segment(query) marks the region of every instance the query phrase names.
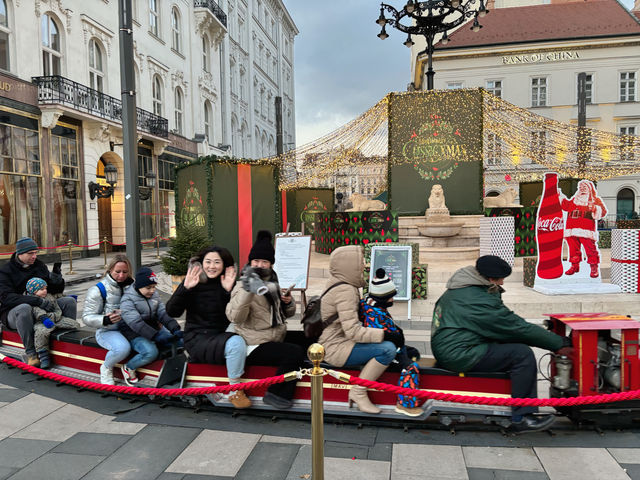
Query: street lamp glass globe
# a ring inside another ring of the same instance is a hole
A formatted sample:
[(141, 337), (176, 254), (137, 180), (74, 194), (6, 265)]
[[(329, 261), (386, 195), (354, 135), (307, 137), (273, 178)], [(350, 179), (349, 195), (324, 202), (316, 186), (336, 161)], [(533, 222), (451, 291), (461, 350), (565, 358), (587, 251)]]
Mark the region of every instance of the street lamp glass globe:
[(407, 48), (411, 48), (414, 44), (414, 43), (411, 38), (411, 37), (410, 33), (407, 37), (407, 38), (404, 43), (404, 44)]
[(154, 188), (155, 187), (156, 179), (156, 175), (154, 172), (150, 171), (145, 174), (146, 182), (146, 186), (150, 188)]
[(376, 21), (376, 23), (382, 27), (386, 26), (387, 20), (384, 16), (383, 10), (381, 9), (379, 18)]
[(451, 0), (451, 6), (454, 8), (456, 8), (460, 6), (461, 1), (459, 0)]
[(445, 45), (449, 43), (449, 39), (446, 31), (445, 31), (442, 38), (441, 39), (440, 43), (443, 45)]
[(474, 32), (478, 32), (482, 27), (482, 25), (480, 25), (477, 19), (477, 17), (474, 21), (473, 26), (472, 24), (471, 30)]
[(408, 0), (408, 1), (405, 7), (406, 11), (410, 14), (414, 12), (415, 8), (415, 4), (414, 4), (413, 0)]
[(389, 36), (386, 32), (385, 28), (383, 25), (381, 32), (377, 35), (381, 40), (385, 40)]
[(118, 174), (117, 169), (113, 164), (109, 163), (105, 165), (104, 170), (105, 178), (108, 184), (112, 186), (116, 184), (117, 182), (117, 178)]

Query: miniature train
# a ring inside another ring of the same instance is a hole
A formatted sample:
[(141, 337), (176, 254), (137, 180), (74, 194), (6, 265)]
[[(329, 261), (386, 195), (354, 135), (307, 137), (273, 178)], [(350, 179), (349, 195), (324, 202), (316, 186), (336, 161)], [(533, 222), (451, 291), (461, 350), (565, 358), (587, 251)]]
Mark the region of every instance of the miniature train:
[[(554, 357), (550, 363), (549, 394), (551, 398), (595, 395), (605, 393), (640, 390), (639, 322), (625, 316), (597, 313), (593, 314), (553, 314), (545, 321), (547, 328), (561, 335), (570, 332), (575, 352), (572, 358)], [(337, 417), (351, 422), (390, 421), (401, 424), (422, 424), (435, 418), (440, 425), (449, 426), (473, 420), (506, 428), (510, 423), (510, 408), (429, 400), (423, 405), (424, 415), (411, 418), (395, 412), (396, 395), (382, 391), (370, 391), (370, 399), (383, 409), (381, 414), (372, 416), (347, 406), (348, 385), (328, 375), (324, 377), (324, 411), (327, 418)], [(51, 337), (52, 371), (65, 376), (99, 382), (99, 369), (106, 352), (95, 342), (93, 329), (54, 331)], [(187, 363), (185, 354), (174, 352), (138, 370), (141, 386), (164, 388), (203, 387), (228, 384), (225, 365)], [(433, 366), (433, 359), (423, 358), (420, 362), (420, 388), (424, 390), (488, 397), (510, 398), (509, 373), (457, 373)], [(598, 404), (556, 408), (557, 413), (566, 416), (577, 425), (587, 425), (625, 427), (637, 426), (640, 422), (640, 399)], [(214, 394), (201, 397), (173, 399), (183, 406), (234, 409), (226, 394)], [(293, 408), (284, 412), (288, 416), (309, 413), (311, 393), (309, 378), (298, 379)], [(18, 332), (3, 329), (0, 353), (15, 358), (22, 358), (24, 351)], [(260, 401), (267, 388), (253, 388), (247, 391), (253, 402), (250, 411), (257, 413), (276, 413), (274, 408)], [(275, 375), (275, 367), (247, 366), (244, 381), (261, 379)], [(378, 381), (396, 386), (400, 372), (391, 365)], [(357, 376), (359, 371), (340, 369), (346, 373)]]

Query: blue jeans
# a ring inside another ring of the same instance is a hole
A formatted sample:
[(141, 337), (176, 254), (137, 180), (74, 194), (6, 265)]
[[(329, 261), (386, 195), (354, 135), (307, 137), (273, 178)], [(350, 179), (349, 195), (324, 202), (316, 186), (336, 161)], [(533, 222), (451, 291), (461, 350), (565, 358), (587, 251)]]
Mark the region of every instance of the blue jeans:
[(366, 364), (370, 359), (374, 358), (380, 363), (384, 365), (388, 365), (392, 362), (396, 355), (396, 347), (391, 341), (384, 341), (380, 343), (356, 343), (353, 348), (344, 366), (358, 366)]
[(243, 338), (239, 335), (234, 335), (227, 340), (225, 344), (224, 355), (225, 355), (227, 371), (229, 379), (237, 379), (241, 377), (244, 372), (244, 367), (245, 363), (247, 346)]
[(99, 345), (108, 351), (104, 361), (105, 368), (113, 368), (115, 364), (127, 358), (131, 351), (131, 347), (129, 342), (118, 330), (111, 330), (97, 329), (95, 336), (96, 340)]
[(130, 341), (131, 348), (138, 353), (127, 362), (126, 366), (129, 368), (134, 370), (142, 366), (149, 364), (157, 358), (159, 353), (156, 345), (153, 341), (141, 336), (138, 336)]

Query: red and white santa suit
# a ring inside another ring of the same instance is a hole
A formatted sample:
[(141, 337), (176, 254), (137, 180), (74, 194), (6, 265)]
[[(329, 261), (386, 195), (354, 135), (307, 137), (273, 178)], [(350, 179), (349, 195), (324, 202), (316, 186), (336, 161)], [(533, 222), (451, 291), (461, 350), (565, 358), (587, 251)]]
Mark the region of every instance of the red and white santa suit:
[(579, 264), (582, 258), (581, 246), (584, 248), (588, 263), (591, 267), (591, 277), (598, 277), (599, 254), (596, 244), (598, 237), (596, 222), (605, 216), (607, 211), (603, 201), (597, 194), (593, 182), (581, 180), (578, 185), (578, 190), (571, 199), (561, 196), (561, 208), (567, 212), (564, 235), (569, 248), (569, 260), (572, 266), (565, 274), (571, 275), (579, 270)]

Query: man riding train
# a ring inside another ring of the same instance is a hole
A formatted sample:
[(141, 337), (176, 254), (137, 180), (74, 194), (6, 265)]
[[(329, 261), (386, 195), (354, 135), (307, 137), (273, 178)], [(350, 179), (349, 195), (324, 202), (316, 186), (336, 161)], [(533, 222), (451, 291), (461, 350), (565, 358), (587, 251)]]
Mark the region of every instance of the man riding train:
[[(501, 299), (503, 280), (510, 275), (512, 270), (509, 264), (498, 256), (487, 255), (479, 258), (474, 266), (467, 266), (456, 271), (446, 285), (447, 289), (437, 302), (433, 314), (431, 337), (432, 351), (439, 365), (454, 372), (509, 372), (511, 381), (511, 395), (516, 398), (537, 398), (537, 364), (531, 346), (547, 349), (559, 355), (572, 355), (571, 339), (558, 335), (526, 321), (505, 306)], [(512, 413), (512, 423), (509, 430), (515, 433), (547, 430), (556, 418), (552, 415), (537, 416), (537, 407), (514, 407)]]

